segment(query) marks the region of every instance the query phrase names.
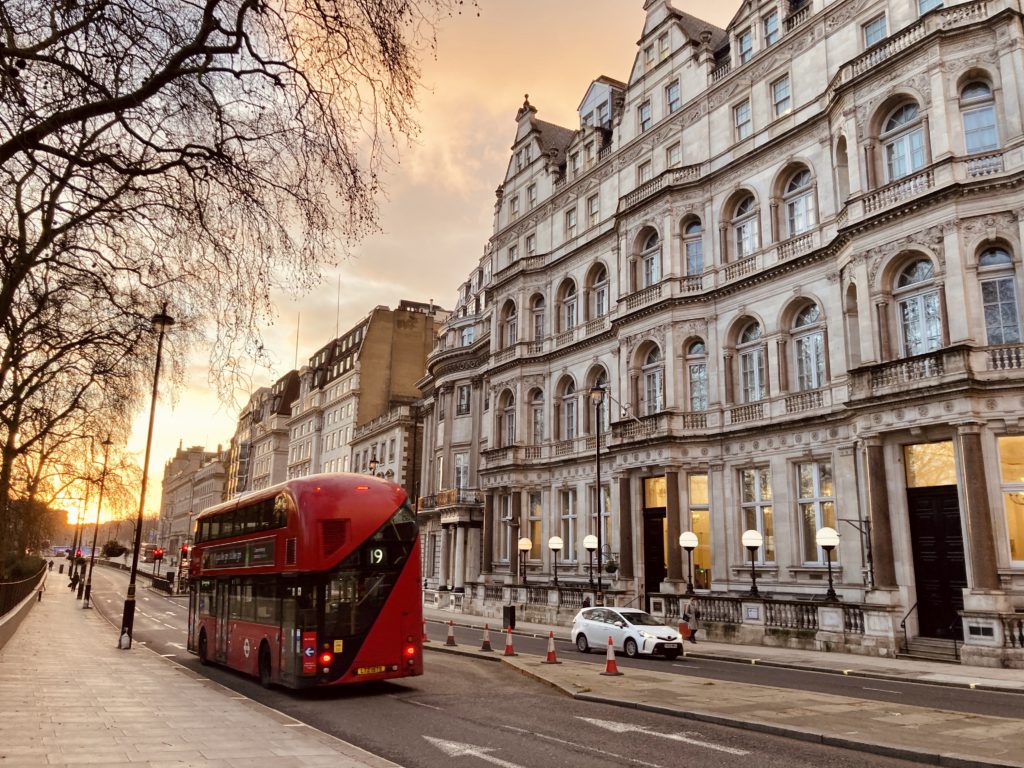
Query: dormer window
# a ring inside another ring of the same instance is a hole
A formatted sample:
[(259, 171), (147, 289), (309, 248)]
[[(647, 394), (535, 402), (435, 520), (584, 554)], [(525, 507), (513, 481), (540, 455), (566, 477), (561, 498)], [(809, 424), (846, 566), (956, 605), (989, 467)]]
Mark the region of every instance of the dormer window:
[(589, 126), (593, 125), (593, 121), (594, 113), (589, 111), (581, 120), (581, 126)]
[(738, 63), (741, 65), (746, 63), (752, 58), (753, 52), (753, 37), (751, 29), (748, 28), (737, 34), (737, 41)]
[(580, 167), (580, 157), (578, 152), (574, 152), (570, 157), (570, 168), (573, 178), (579, 173)]
[(645, 47), (643, 51), (644, 61), (644, 71), (645, 73), (651, 70), (655, 63), (655, 53), (653, 44)]
[(597, 125), (599, 127), (605, 127), (608, 120), (607, 107), (607, 103), (602, 103), (597, 105), (596, 111)]
[(667, 32), (658, 38), (658, 57), (659, 61), (662, 61), (669, 57), (670, 52), (669, 39)]

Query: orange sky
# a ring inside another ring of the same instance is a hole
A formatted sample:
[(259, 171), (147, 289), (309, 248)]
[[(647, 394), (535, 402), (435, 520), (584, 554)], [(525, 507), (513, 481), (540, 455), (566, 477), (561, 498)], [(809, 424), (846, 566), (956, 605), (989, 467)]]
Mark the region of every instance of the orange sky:
[[(527, 92), (541, 119), (570, 127), (578, 123), (576, 108), (593, 78), (603, 75), (627, 81), (644, 21), (643, 0), (479, 0), (480, 16), (471, 13), (446, 21), (439, 30), (437, 59), (423, 61), (424, 83), (419, 112), (423, 131), (415, 146), (404, 150), (386, 179), (386, 199), (380, 200), (382, 233), (366, 240), (353, 259), (324, 277), (322, 288), (298, 300), (283, 297), (278, 301), (279, 321), (266, 331), (266, 344), (278, 361), (273, 371), (256, 372), (256, 386), (268, 385), (296, 365), (296, 330), (299, 364), (335, 336), (336, 327), (343, 332), (379, 304), (395, 307), (401, 299), (430, 301), (451, 309), (459, 286), (476, 264), (491, 233), (494, 193), (504, 174), (515, 129), (515, 115)], [(162, 386), (154, 429), (147, 514), (158, 513), (163, 468), (178, 446), (228, 447), (238, 412), (225, 409), (208, 388), (205, 350), (198, 351), (191, 361), (184, 390)], [(738, 8), (738, 2), (712, 6), (693, 0), (674, 0), (675, 7), (724, 27)], [(130, 446), (142, 461), (149, 405), (139, 414)], [(174, 354), (173, 330), (164, 354)], [(237, 394), (243, 404), (249, 393)], [(338, 275), (342, 285), (339, 305)]]

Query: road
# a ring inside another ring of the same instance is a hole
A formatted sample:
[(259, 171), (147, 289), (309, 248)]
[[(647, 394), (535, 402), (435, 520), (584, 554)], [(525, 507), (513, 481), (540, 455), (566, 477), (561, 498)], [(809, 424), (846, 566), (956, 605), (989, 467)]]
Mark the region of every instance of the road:
[[(135, 619), (135, 641), (235, 691), (408, 768), (474, 768), (491, 765), (512, 768), (555, 765), (571, 768), (620, 768), (625, 765), (652, 768), (680, 766), (832, 766), (897, 767), (913, 763), (715, 725), (691, 722), (654, 713), (577, 701), (502, 664), (452, 654), (429, 653), (423, 677), (356, 688), (320, 690), (299, 694), (282, 690), (265, 690), (253, 679), (216, 667), (203, 667), (185, 649), (187, 600), (140, 588)], [(97, 567), (93, 582), (94, 606), (114, 624), (119, 623), (127, 574)], [(638, 663), (668, 666), (664, 659)], [(517, 644), (529, 639), (516, 637)]]

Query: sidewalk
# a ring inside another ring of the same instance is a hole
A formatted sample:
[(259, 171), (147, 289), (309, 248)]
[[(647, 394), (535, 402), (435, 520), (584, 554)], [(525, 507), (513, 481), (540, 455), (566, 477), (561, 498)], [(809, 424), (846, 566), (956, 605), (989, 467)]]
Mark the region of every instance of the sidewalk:
[(94, 610), (85, 610), (65, 586), (67, 578), (51, 572), (42, 601), (34, 605), (0, 655), (0, 762), (6, 768), (33, 768), (90, 764), (114, 768), (169, 768), (176, 766), (195, 768), (391, 768), (395, 765), (244, 697), (165, 659), (137, 642), (131, 651), (116, 650), (116, 630)]
[[(504, 662), (579, 699), (619, 705), (885, 755), (949, 766), (1024, 766), (1024, 719), (1002, 718), (759, 685), (728, 682), (630, 668), (620, 676), (599, 675), (593, 664), (561, 657), (558, 664), (547, 664), (542, 656), (522, 655), (507, 657), (502, 654), (501, 627), (495, 629), (495, 652), (487, 653), (466, 645), (452, 648), (435, 641), (424, 647), (434, 651), (457, 653)], [(716, 658), (800, 668), (953, 685), (984, 687), (999, 690), (1024, 690), (1024, 671), (980, 669), (925, 662), (864, 658), (855, 656), (700, 642), (685, 658)], [(424, 608), (427, 621), (452, 621), (458, 626), (481, 628), (491, 619)], [(559, 640), (568, 640), (568, 629), (517, 622), (513, 634), (546, 637), (552, 629)]]

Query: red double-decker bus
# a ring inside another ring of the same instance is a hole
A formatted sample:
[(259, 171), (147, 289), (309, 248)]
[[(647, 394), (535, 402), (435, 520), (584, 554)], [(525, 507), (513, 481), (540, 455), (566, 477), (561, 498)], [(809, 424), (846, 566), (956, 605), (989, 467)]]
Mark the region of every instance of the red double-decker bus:
[(422, 674), (422, 603), (419, 540), (415, 516), (401, 487), (366, 475), (324, 474), (293, 480), (208, 509), (198, 517), (190, 561), (190, 598), (188, 648), (204, 663), (216, 662), (258, 677), (262, 683), (299, 688), (361, 682)]

